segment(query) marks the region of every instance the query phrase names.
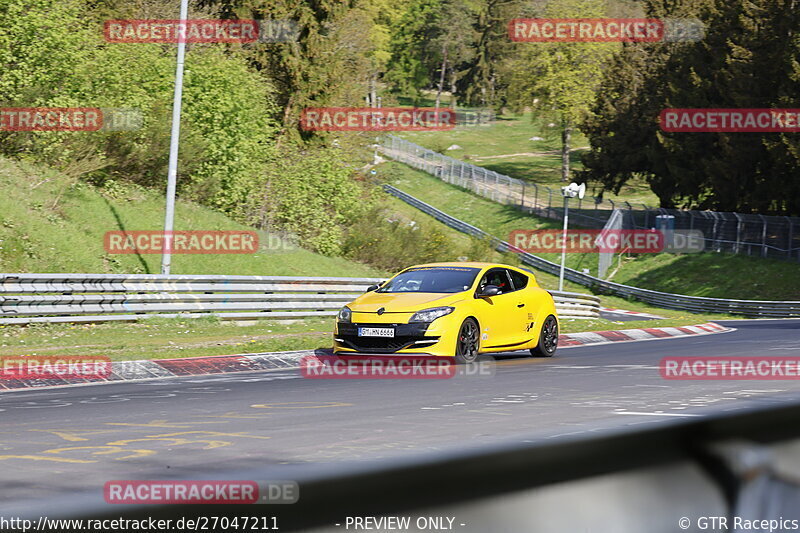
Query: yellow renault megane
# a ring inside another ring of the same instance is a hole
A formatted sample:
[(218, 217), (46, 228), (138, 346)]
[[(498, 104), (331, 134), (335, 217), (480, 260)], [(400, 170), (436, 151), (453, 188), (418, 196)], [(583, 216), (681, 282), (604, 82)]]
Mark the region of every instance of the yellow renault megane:
[(538, 285), (532, 272), (507, 265), (483, 263), (435, 263), (409, 267), (387, 281), (369, 288), (367, 292), (342, 308), (338, 314), (334, 335), (334, 351), (337, 355), (356, 354), (396, 354), (450, 356), (461, 362), (473, 362), (480, 353), (501, 352), (528, 349), (533, 356), (552, 356), (557, 348), (559, 325), (552, 296)]

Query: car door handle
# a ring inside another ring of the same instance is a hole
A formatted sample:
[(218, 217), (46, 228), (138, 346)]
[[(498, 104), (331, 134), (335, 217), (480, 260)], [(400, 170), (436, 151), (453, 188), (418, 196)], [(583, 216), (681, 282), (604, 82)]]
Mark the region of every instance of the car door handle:
[(516, 306), (519, 308), (521, 308), (525, 306), (525, 304), (523, 303), (521, 303)]

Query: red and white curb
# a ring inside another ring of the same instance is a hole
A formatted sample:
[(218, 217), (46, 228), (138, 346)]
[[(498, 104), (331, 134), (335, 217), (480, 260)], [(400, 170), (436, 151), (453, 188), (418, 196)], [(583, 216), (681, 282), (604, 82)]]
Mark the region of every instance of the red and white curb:
[(105, 377), (77, 378), (71, 377), (67, 378), (51, 377), (43, 379), (0, 379), (0, 390), (15, 390), (39, 387), (110, 383), (122, 381), (146, 380), (194, 375), (208, 375), (295, 368), (299, 368), (301, 357), (314, 355), (323, 351), (304, 350), (301, 351), (230, 355), (168, 359), (126, 361), (112, 362), (110, 374)]
[(623, 342), (703, 335), (734, 331), (734, 328), (729, 328), (713, 322), (690, 326), (645, 328), (635, 329), (619, 330), (565, 334), (559, 336), (559, 348), (597, 344), (603, 344), (611, 342)]
[(600, 309), (602, 313), (603, 312), (624, 315), (635, 317), (639, 317), (645, 319), (664, 319), (665, 317), (660, 316), (647, 313), (633, 311), (621, 309), (601, 307)]
[[(106, 378), (96, 377), (79, 379), (54, 377), (43, 379), (10, 379), (0, 380), (0, 390), (10, 391), (34, 388), (68, 386), (170, 378), (193, 375), (209, 375), (270, 370), (297, 369), (303, 357), (318, 355), (332, 355), (328, 350), (303, 350), (301, 351), (260, 353), (186, 358), (111, 362), (111, 373)], [(703, 335), (733, 331), (735, 330), (709, 321), (704, 324), (692, 326), (650, 328), (563, 334), (559, 335), (559, 348), (618, 342), (649, 340), (664, 338)]]

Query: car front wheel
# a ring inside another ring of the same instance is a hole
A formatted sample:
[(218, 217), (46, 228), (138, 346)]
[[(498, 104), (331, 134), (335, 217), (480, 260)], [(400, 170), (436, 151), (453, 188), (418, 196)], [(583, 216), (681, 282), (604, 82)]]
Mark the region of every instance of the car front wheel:
[(467, 318), (462, 324), (457, 338), (455, 358), (457, 363), (469, 363), (473, 362), (477, 359), (479, 351), (479, 330), (477, 322), (471, 318)]
[(558, 323), (556, 319), (553, 315), (549, 315), (545, 320), (540, 333), (540, 337), (537, 346), (530, 350), (531, 356), (542, 357), (552, 357), (556, 351), (558, 342)]

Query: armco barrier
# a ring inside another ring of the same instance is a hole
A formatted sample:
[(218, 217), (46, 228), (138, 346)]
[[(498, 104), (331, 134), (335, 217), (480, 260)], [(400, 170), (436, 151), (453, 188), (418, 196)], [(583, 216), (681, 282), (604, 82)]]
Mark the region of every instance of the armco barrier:
[[(223, 319), (292, 318), (334, 316), (340, 308), (380, 280), (375, 278), (297, 277), (273, 276), (221, 276), (65, 274), (0, 274), (0, 324), (59, 323), (133, 321), (148, 317), (194, 317), (214, 315)], [(559, 314), (564, 318), (599, 317), (600, 301), (597, 296), (563, 292), (553, 292)]]
[[(715, 313), (756, 317), (782, 318), (787, 317), (800, 317), (800, 301), (770, 301), (709, 298), (668, 293), (638, 288), (603, 280), (577, 271), (573, 269), (565, 268), (565, 279), (582, 285), (596, 292), (639, 300), (663, 308), (705, 313)], [(388, 184), (383, 184), (384, 189), (391, 194), (451, 227), (472, 236), (488, 240), (495, 249), (504, 252), (512, 251), (513, 247), (507, 242), (490, 235), (482, 230), (447, 214), (424, 202)], [(517, 252), (522, 262), (538, 269), (555, 275), (559, 275), (560, 265), (525, 252)]]
[[(657, 216), (672, 215), (675, 229), (703, 231), (706, 250), (733, 253), (758, 257), (800, 261), (800, 217), (772, 216), (726, 212), (657, 208), (651, 208), (643, 204), (633, 205), (627, 202), (588, 196), (583, 199), (576, 199), (570, 209), (570, 216), (576, 224), (588, 228), (602, 229), (614, 210), (622, 210), (626, 229), (649, 229), (655, 227)], [(513, 206), (542, 217), (560, 220), (563, 216), (562, 197), (559, 189), (503, 175), (488, 169), (438, 153), (393, 135), (383, 135), (376, 149), (383, 155), (430, 174), (445, 182), (462, 187), (496, 202)]]

